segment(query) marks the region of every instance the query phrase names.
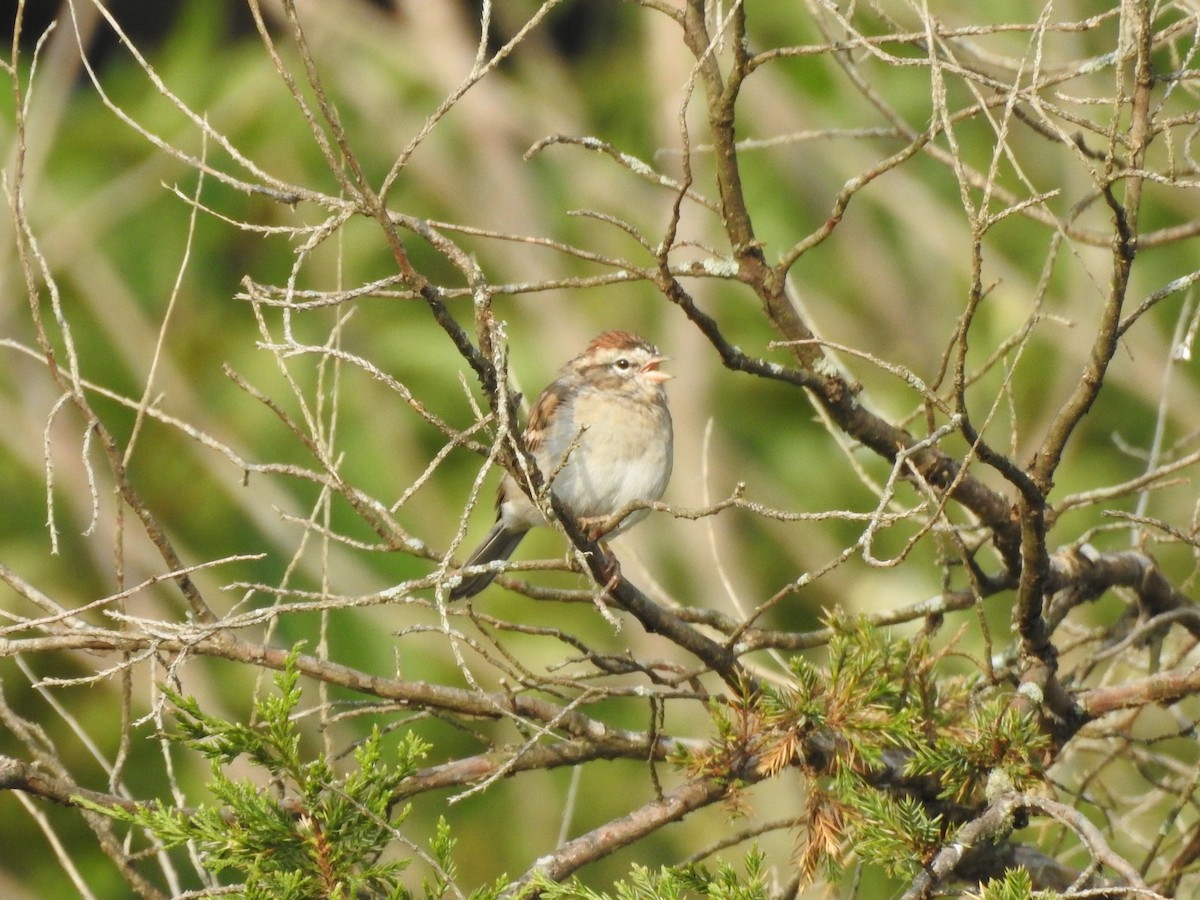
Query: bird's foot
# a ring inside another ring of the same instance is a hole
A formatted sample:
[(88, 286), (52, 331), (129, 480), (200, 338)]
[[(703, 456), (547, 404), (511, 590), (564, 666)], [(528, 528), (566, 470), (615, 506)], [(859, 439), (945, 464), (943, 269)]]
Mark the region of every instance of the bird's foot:
[(604, 585), (603, 592), (610, 595), (622, 578), (621, 567), (619, 561), (606, 544), (601, 543), (601, 547), (604, 553), (604, 574), (606, 579)]

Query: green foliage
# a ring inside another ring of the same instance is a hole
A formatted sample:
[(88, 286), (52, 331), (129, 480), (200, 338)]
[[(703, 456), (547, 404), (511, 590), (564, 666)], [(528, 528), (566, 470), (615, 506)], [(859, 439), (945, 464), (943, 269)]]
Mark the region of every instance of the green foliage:
[[(231, 896), (247, 898), (349, 898), (361, 895), (403, 898), (412, 896), (397, 880), (411, 859), (381, 859), (408, 812), (393, 813), (397, 788), (415, 769), (430, 748), (412, 733), (403, 736), (391, 762), (385, 758), (381, 732), (376, 728), (354, 751), (355, 768), (340, 776), (323, 753), (306, 760), (293, 716), (301, 698), (295, 650), (274, 680), (278, 692), (255, 702), (253, 725), (231, 722), (205, 713), (194, 699), (167, 692), (176, 705), (181, 732), (170, 737), (208, 757), (213, 766), (209, 789), (220, 804), (187, 810), (149, 806), (133, 811), (88, 805), (94, 810), (145, 829), (168, 848), (190, 843), (213, 874), (231, 873), (239, 879), (241, 890)], [(455, 845), (445, 821), (440, 821), (430, 849), (437, 874), (423, 885), (425, 898), (443, 897), (453, 876), (452, 852)], [(224, 769), (241, 756), (269, 775), (273, 791), (247, 779), (232, 780)]]
[(1041, 779), (1038, 754), (1048, 748), (1048, 738), (1039, 729), (1035, 719), (1022, 714), (1003, 697), (995, 697), (969, 710), (961, 721), (949, 722), (929, 744), (916, 746), (907, 768), (910, 775), (937, 775), (943, 786), (941, 797), (958, 802), (967, 801), (993, 771), (1001, 770), (1017, 790), (1035, 784)]
[(613, 894), (588, 889), (577, 878), (560, 884), (539, 878), (531, 887), (545, 900), (686, 900), (690, 898), (706, 898), (710, 900), (766, 900), (768, 893), (764, 876), (764, 855), (755, 847), (744, 860), (744, 874), (740, 874), (732, 865), (722, 862), (713, 870), (701, 865), (662, 868), (656, 872), (635, 864), (628, 879), (615, 883)]
[(906, 796), (895, 796), (867, 785), (862, 780), (851, 777), (839, 781), (836, 797), (853, 812), (856, 823), (854, 850), (863, 860), (882, 867), (889, 876), (911, 875), (940, 845), (945, 835), (945, 826), (940, 816), (930, 816), (919, 800)]
[(967, 895), (974, 900), (1031, 900), (1035, 897), (1039, 900), (1056, 900), (1060, 895), (1053, 891), (1038, 891), (1036, 895), (1033, 892), (1032, 877), (1026, 869), (1011, 869), (1006, 871), (1003, 878), (990, 880), (982, 886), (981, 893)]
[(831, 632), (826, 667), (799, 656), (790, 662), (794, 682), (786, 688), (766, 687), (757, 697), (712, 711), (717, 732), (711, 748), (684, 761), (692, 772), (736, 785), (751, 775), (768, 776), (796, 765), (808, 778), (807, 843), (801, 855), (801, 867), (810, 877), (822, 862), (835, 874), (851, 854), (897, 878), (913, 874), (945, 842), (955, 827), (930, 801), (948, 801), (969, 809), (984, 804), (988, 778), (998, 771), (1013, 790), (1025, 790), (1040, 783), (1045, 740), (1036, 723), (988, 684), (943, 672), (945, 651), (936, 651), (926, 635), (901, 640), (861, 619), (830, 617)]

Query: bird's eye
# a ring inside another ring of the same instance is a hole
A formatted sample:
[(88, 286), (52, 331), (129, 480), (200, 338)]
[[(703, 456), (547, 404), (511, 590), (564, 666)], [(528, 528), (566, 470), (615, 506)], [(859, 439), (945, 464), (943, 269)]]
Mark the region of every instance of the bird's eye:
[(615, 361), (615, 365), (619, 370), (626, 371), (631, 367), (631, 363), (629, 359), (621, 357)]

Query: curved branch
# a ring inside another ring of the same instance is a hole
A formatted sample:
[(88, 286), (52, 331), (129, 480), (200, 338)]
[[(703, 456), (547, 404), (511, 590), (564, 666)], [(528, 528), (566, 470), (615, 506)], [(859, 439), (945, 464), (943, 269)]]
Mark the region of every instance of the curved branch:
[(560, 882), (584, 866), (640, 839), (696, 810), (720, 800), (726, 795), (727, 787), (710, 779), (697, 779), (665, 793), (662, 798), (646, 804), (627, 815), (611, 821), (561, 846), (549, 855), (543, 857), (517, 881), (509, 885), (504, 895), (509, 897), (528, 896), (523, 889), (542, 881)]

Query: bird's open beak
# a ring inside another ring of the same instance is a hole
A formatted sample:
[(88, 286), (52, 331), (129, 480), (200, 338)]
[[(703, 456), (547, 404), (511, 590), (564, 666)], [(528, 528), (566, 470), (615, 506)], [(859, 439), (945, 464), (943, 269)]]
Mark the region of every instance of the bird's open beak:
[(641, 371), (646, 379), (654, 383), (660, 383), (675, 377), (669, 373), (660, 371), (658, 367), (663, 363), (669, 361), (670, 358), (665, 356), (655, 356), (650, 359), (642, 366)]

